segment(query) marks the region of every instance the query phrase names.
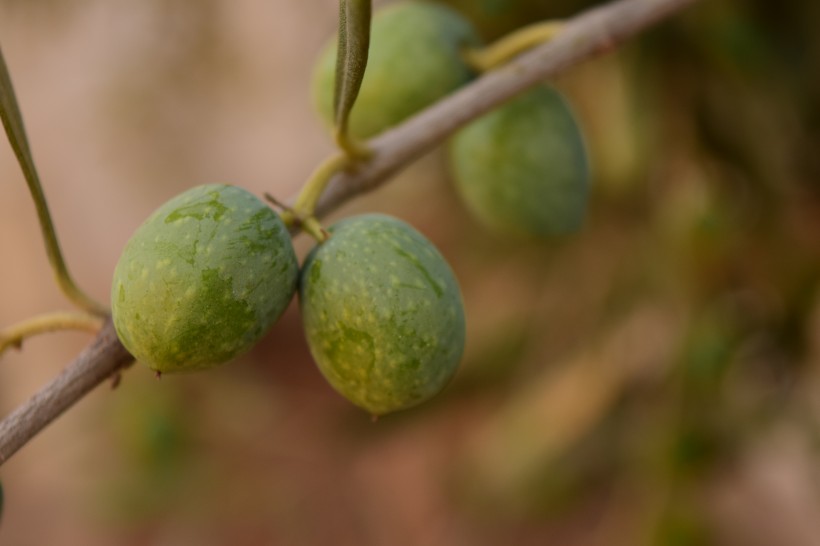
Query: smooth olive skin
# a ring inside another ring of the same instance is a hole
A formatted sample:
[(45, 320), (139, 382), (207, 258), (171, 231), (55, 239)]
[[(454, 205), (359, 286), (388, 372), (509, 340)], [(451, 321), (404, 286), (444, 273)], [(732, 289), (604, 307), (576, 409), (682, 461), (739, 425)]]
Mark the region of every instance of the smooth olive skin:
[(288, 231), (277, 214), (251, 193), (230, 185), (206, 185), (193, 188), (173, 198), (157, 209), (136, 231), (125, 247), (114, 272), (112, 287), (112, 311), (115, 328), (122, 343), (135, 357), (156, 371), (164, 373), (208, 368), (225, 362), (248, 350), (280, 316), (295, 293), (298, 265)]
[[(368, 64), (357, 101), (351, 113), (350, 130), (352, 135), (359, 138), (369, 138), (399, 123), (453, 91), (474, 77), (475, 73), (462, 58), (460, 51), (465, 47), (479, 43), (476, 31), (462, 16), (448, 7), (430, 2), (411, 0), (392, 4), (376, 12), (372, 21)], [(321, 53), (312, 81), (314, 102), (321, 117), (331, 126), (333, 120), (333, 97), (337, 48), (335, 37)]]
[(483, 116), (457, 132), (449, 143), (450, 164), (457, 189), (468, 208), (478, 220), (491, 229), (504, 234), (538, 238), (571, 233), (581, 228), (587, 206), (590, 182), (589, 164), (581, 130), (565, 99), (554, 89), (540, 85)]
[(380, 415), (412, 407), (425, 401), (441, 391), (456, 371), (464, 349), (465, 329), (463, 305), (457, 281), (450, 267), (432, 244), (412, 227), (397, 219), (379, 214), (369, 214), (342, 220), (330, 229), (330, 238), (313, 249), (303, 265), (299, 291), (304, 330), (312, 354), (322, 373), (335, 389), (353, 403), (374, 415)]

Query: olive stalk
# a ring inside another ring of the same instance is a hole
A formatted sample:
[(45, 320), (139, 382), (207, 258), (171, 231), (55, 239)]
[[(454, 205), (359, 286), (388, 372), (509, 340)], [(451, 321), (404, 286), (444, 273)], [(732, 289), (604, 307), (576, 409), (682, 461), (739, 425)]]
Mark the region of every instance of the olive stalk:
[(96, 301), (79, 288), (70, 275), (61, 250), (53, 222), (31, 152), (22, 117), (4, 58), (0, 49), (0, 117), (12, 148), (19, 163), (35, 205), (49, 261), (53, 270), (57, 284), (68, 299), (83, 309), (98, 316), (106, 316), (109, 312), (108, 308)]
[[(327, 232), (323, 229), (314, 215), (317, 204), (328, 184), (335, 174), (350, 167), (354, 160), (348, 155), (344, 153), (338, 153), (331, 156), (320, 164), (305, 183), (293, 207), (286, 207), (281, 214), (283, 222), (289, 227), (299, 227), (319, 242), (326, 240), (328, 236)], [(268, 200), (278, 204), (276, 200), (267, 195)]]
[(12, 326), (0, 332), (0, 356), (10, 348), (19, 348), (24, 340), (39, 334), (65, 330), (78, 330), (96, 333), (102, 327), (103, 319), (96, 315), (83, 312), (65, 312), (61, 311), (35, 316)]
[(564, 26), (562, 21), (551, 20), (536, 23), (523, 27), (501, 38), (497, 41), (485, 47), (466, 49), (463, 53), (465, 60), (475, 69), (480, 72), (486, 72), (504, 64), (516, 56), (536, 46), (552, 40), (560, 33)]
[(373, 151), (368, 147), (366, 143), (357, 139), (350, 134), (347, 128), (344, 130), (336, 129), (334, 139), (337, 145), (351, 160), (360, 161), (364, 161), (368, 159), (372, 156)]

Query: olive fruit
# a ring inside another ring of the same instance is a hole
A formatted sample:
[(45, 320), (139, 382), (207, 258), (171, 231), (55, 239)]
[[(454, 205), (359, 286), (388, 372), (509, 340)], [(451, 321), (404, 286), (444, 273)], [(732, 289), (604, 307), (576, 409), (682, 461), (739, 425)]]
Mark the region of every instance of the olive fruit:
[(304, 264), (300, 276), (299, 295), (305, 333), (311, 352), (321, 371), (334, 388), (352, 402), (374, 415), (380, 415), (414, 406), (427, 400), (442, 390), (456, 370), (463, 352), (465, 333), (464, 313), (459, 287), (452, 271), (442, 256), (424, 236), (402, 221), (381, 214), (368, 214), (342, 220), (330, 228), (330, 237), (311, 251)]
[(227, 361), (249, 349), (280, 316), (295, 293), (298, 267), (289, 232), (277, 214), (251, 193), (231, 185), (205, 185), (193, 188), (171, 199), (154, 212), (136, 231), (126, 245), (115, 269), (112, 286), (112, 310), (114, 324), (120, 340), (132, 355), (158, 372), (186, 371), (210, 367)]
[[(400, 122), (446, 95), (471, 79), (475, 74), (460, 55), (464, 47), (478, 43), (477, 35), (471, 25), (455, 11), (442, 5), (420, 1), (403, 1), (391, 5), (377, 12), (372, 19), (369, 58), (357, 101), (351, 112), (350, 125), (351, 134), (360, 138), (368, 138)], [(337, 48), (335, 39), (324, 50), (319, 59), (312, 81), (314, 100), (321, 117), (331, 124), (333, 120), (333, 101)]]
[(454, 135), (449, 144), (450, 165), (457, 189), (467, 206), (481, 222), (492, 229), (507, 234), (541, 237), (570, 233), (579, 229), (584, 218), (589, 188), (589, 166), (582, 133), (565, 99), (553, 88), (540, 85), (472, 122)]

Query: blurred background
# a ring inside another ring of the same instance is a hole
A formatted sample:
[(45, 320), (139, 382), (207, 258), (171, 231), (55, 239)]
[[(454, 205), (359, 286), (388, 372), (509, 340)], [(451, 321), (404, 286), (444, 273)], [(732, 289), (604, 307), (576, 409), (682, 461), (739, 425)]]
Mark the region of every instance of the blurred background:
[[(295, 305), (252, 353), (212, 372), (157, 379), (141, 364), (128, 371), (117, 390), (102, 385), (0, 468), (6, 502), (0, 533), (3, 545), (279, 545), (817, 545), (820, 541), (820, 189), (820, 4), (811, 0), (702, 2), (608, 55), (574, 68), (555, 83), (566, 92), (584, 126), (594, 169), (594, 193), (585, 228), (575, 236), (539, 243), (500, 239), (470, 219), (453, 193), (441, 149), (420, 160), (383, 188), (342, 208), (336, 218), (367, 210), (394, 214), (414, 224), (442, 250), (460, 279), (468, 318), (468, 346), (460, 372), (444, 393), (422, 407), (373, 422), (325, 384), (306, 350)], [(186, 0), (0, 0), (0, 37), (69, 266), (80, 285), (105, 302), (119, 252), (134, 229), (163, 201), (196, 184), (227, 182), (287, 199), (333, 147), (312, 108), (309, 86), (313, 60), (336, 28), (336, 1)], [(10, 149), (0, 144), (0, 327), (68, 305), (52, 282), (32, 204)], [(85, 333), (59, 333), (32, 339), (0, 360), (0, 412), (5, 415), (61, 370), (90, 339)], [(487, 41), (534, 20), (566, 17), (597, 2), (574, 0), (451, 0), (475, 21)], [(296, 246), (303, 257), (311, 242), (301, 235)]]

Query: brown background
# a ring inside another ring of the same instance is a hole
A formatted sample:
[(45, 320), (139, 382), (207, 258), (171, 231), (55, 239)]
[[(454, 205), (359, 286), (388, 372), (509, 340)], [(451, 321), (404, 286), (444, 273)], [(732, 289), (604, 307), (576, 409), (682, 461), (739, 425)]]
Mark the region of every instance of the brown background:
[[(807, 545), (817, 544), (820, 332), (820, 104), (818, 10), (816, 2), (748, 2), (708, 1), (609, 56), (575, 68), (559, 80), (582, 120), (592, 156), (595, 188), (587, 223), (577, 236), (541, 243), (502, 240), (471, 221), (451, 190), (441, 150), (423, 159), (376, 193), (343, 208), (337, 217), (371, 209), (391, 213), (410, 221), (440, 247), (461, 281), (468, 317), (468, 351), (454, 384), (427, 406), (372, 423), (327, 387), (306, 352), (295, 305), (253, 352), (214, 372), (155, 379), (143, 365), (133, 367), (115, 392), (101, 386), (0, 468), (6, 495), (0, 545), (266, 544), (533, 544), (592, 545), (678, 544)], [(336, 3), (271, 0), (200, 1), (0, 0), (0, 41), (13, 78), (37, 162), (70, 269), (82, 287), (105, 302), (118, 253), (134, 229), (160, 203), (193, 185), (223, 181), (289, 198), (332, 146), (311, 105), (309, 86), (313, 59), (336, 27)], [(68, 306), (52, 282), (32, 204), (9, 147), (0, 144), (0, 326)], [(59, 333), (32, 340), (0, 359), (0, 412), (7, 413), (58, 372), (88, 341), (86, 334)], [(487, 40), (528, 21), (570, 15), (589, 2), (451, 1), (471, 11)], [(300, 236), (297, 250), (303, 256), (311, 242)]]

